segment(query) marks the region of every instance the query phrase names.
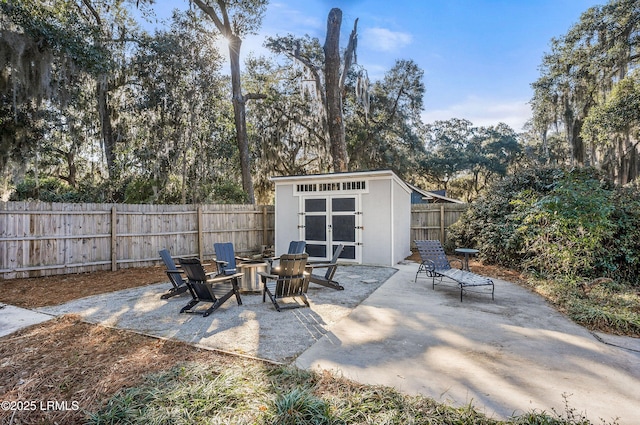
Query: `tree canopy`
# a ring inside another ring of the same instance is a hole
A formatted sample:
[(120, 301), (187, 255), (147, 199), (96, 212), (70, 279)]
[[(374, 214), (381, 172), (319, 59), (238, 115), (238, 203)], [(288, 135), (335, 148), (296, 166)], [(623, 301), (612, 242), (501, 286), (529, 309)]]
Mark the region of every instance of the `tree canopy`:
[[(633, 133), (622, 135), (620, 129), (600, 125), (598, 131), (594, 132), (594, 124), (602, 118), (604, 105), (611, 102), (609, 98), (616, 95), (614, 88), (623, 80), (630, 78), (640, 59), (640, 8), (635, 0), (612, 0), (605, 5), (590, 8), (582, 14), (578, 23), (571, 27), (565, 35), (551, 40), (551, 51), (544, 56), (541, 66), (541, 74), (538, 80), (532, 84), (534, 95), (532, 102), (534, 117), (532, 123), (544, 141), (549, 131), (560, 132), (566, 138), (570, 151), (570, 162), (580, 165), (591, 164), (607, 171), (609, 176), (622, 184), (634, 180), (639, 174), (637, 138)], [(625, 111), (608, 107), (608, 119), (621, 119)], [(590, 127), (585, 133), (583, 128), (588, 120)]]
[[(430, 190), (445, 189), (448, 196), (473, 202), (488, 186), (528, 167), (592, 165), (621, 186), (638, 178), (638, 147), (640, 139), (640, 78), (637, 74), (640, 10), (634, 0), (616, 0), (588, 9), (566, 34), (551, 41), (550, 51), (542, 59), (539, 78), (533, 83), (532, 118), (525, 132), (518, 134), (502, 122), (480, 127), (460, 116), (427, 124), (423, 121), (424, 99), (429, 93), (424, 71), (411, 58), (397, 58), (393, 66), (374, 77), (356, 60), (359, 20), (348, 21), (347, 45), (338, 45), (343, 24), (340, 9), (327, 10), (325, 40), (304, 35), (267, 36), (264, 44), (271, 52), (263, 56), (249, 55), (241, 69), (240, 50), (243, 38), (258, 31), (267, 9), (267, 0), (191, 0), (188, 10), (176, 12), (168, 23), (152, 30), (140, 20), (153, 14), (153, 1), (113, 0), (0, 0), (0, 194), (3, 198), (72, 201), (178, 203), (272, 201), (271, 176), (389, 168), (409, 182)], [(217, 51), (222, 38), (228, 40), (229, 52)], [(228, 56), (232, 69), (221, 67)]]

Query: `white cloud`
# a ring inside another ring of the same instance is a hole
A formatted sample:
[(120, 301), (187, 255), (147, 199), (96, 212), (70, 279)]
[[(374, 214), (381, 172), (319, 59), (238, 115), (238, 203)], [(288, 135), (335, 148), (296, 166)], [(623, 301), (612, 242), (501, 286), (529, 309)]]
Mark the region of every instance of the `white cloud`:
[(438, 120), (448, 120), (453, 118), (457, 118), (469, 120), (475, 126), (494, 126), (501, 122), (510, 126), (514, 131), (519, 132), (523, 131), (523, 127), (527, 120), (531, 119), (531, 111), (530, 106), (526, 101), (520, 100), (483, 99), (476, 96), (470, 96), (460, 103), (450, 105), (445, 108), (434, 110), (428, 110), (422, 113), (423, 122), (427, 123), (431, 123)]
[(412, 43), (412, 34), (401, 32), (395, 32), (385, 28), (375, 27), (373, 28), (368, 28), (363, 31), (363, 35), (358, 40), (373, 50), (388, 52), (395, 51)]

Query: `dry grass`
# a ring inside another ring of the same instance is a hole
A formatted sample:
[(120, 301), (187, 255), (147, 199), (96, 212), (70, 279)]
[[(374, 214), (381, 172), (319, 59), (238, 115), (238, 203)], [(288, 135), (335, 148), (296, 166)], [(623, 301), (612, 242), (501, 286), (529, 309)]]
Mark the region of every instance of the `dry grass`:
[[(36, 409), (18, 411), (0, 410), (0, 423), (48, 423), (71, 424), (84, 423), (86, 411), (94, 411), (100, 408), (106, 400), (121, 389), (140, 385), (145, 374), (169, 369), (182, 361), (228, 363), (237, 362), (241, 360), (209, 351), (198, 349), (180, 342), (160, 340), (125, 331), (84, 323), (74, 316), (64, 316), (38, 325), (32, 326), (0, 339), (0, 401), (37, 402)], [(52, 410), (42, 409), (40, 404), (49, 401), (66, 402), (68, 410)], [(79, 408), (75, 411), (74, 404)]]

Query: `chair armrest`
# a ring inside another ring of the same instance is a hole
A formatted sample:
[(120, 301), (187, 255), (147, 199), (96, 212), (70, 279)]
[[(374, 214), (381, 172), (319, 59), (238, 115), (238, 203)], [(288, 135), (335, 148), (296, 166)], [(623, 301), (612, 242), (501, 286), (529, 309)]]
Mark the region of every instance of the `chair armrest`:
[(306, 267), (311, 268), (323, 268), (328, 267), (335, 266), (338, 264), (336, 263), (317, 262), (313, 263), (315, 262), (309, 263), (309, 261), (306, 265)]
[(216, 275), (212, 277), (207, 279), (207, 283), (218, 283), (228, 281), (232, 279), (241, 277), (244, 275), (241, 273), (237, 273), (230, 275), (224, 275), (212, 273), (207, 273), (207, 276), (214, 274)]
[(278, 280), (280, 276), (260, 271), (259, 273), (257, 274), (261, 276), (261, 280), (262, 282), (266, 282), (268, 280)]
[(458, 262), (460, 265), (460, 269), (462, 270), (464, 266), (463, 267), (463, 263), (461, 259), (455, 258), (449, 261), (450, 265), (452, 265), (452, 262)]
[(325, 264), (333, 265), (338, 263), (333, 263), (329, 261), (325, 260), (321, 260), (319, 261), (307, 261), (307, 265)]
[(430, 271), (434, 271), (436, 267), (435, 268), (435, 263), (433, 260), (427, 259), (422, 261), (422, 265), (428, 270)]

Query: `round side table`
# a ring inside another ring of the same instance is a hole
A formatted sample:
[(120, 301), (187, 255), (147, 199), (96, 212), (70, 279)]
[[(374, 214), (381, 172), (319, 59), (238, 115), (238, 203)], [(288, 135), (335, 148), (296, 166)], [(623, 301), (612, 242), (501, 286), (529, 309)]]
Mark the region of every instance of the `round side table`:
[(464, 270), (469, 271), (469, 257), (472, 255), (476, 255), (480, 251), (476, 249), (466, 248), (456, 248), (454, 253), (460, 254), (464, 254), (463, 267)]

